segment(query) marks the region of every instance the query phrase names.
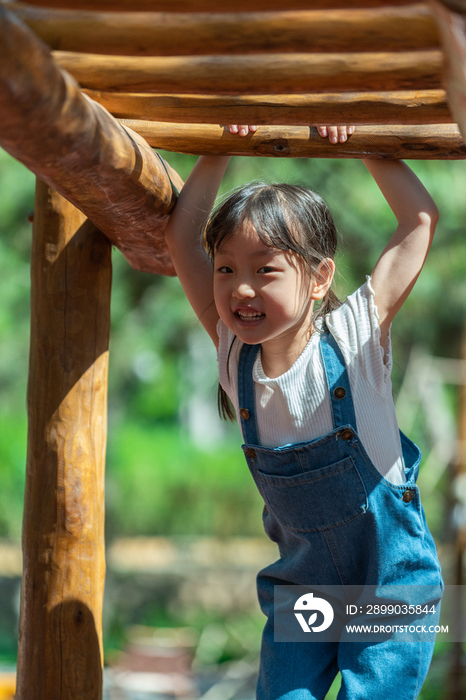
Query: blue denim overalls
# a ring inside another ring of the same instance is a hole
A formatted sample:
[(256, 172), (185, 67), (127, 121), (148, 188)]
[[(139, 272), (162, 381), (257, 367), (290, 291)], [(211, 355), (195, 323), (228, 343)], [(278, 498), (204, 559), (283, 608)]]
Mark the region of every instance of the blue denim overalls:
[(334, 429), (323, 437), (304, 443), (275, 448), (261, 448), (258, 437), (252, 368), (260, 346), (243, 345), (240, 355), (238, 374), (238, 394), (245, 455), (250, 471), (265, 502), (263, 517), (266, 535), (279, 546), (280, 559), (260, 571), (257, 577), (259, 603), (267, 619), (262, 638), (261, 661), (257, 690), (257, 700), (320, 700), (324, 698), (338, 671), (343, 675), (338, 700), (414, 700), (418, 695), (428, 670), (433, 650), (432, 642), (401, 643), (389, 640), (380, 643), (352, 642), (274, 642), (274, 585), (358, 585), (411, 584), (443, 587), (435, 544), (428, 530), (416, 483), (421, 455), (419, 448), (401, 433), (407, 483), (396, 486), (385, 480), (370, 460), (356, 433), (356, 420), (346, 366), (338, 345), (329, 331), (324, 331), (319, 344), (326, 374), (332, 409)]

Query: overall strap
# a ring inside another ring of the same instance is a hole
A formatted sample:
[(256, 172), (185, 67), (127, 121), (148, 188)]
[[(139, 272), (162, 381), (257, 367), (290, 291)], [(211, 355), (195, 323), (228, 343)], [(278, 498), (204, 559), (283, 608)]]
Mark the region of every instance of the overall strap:
[(344, 425), (351, 425), (355, 431), (357, 431), (356, 420), (354, 408), (346, 365), (340, 349), (335, 339), (328, 329), (322, 333), (320, 341), (320, 350), (326, 376), (332, 412), (334, 429)]
[(240, 352), (238, 370), (238, 391), (239, 415), (244, 442), (247, 444), (259, 445), (258, 433), (256, 420), (255, 389), (252, 375), (253, 367), (260, 345), (253, 345), (243, 344)]

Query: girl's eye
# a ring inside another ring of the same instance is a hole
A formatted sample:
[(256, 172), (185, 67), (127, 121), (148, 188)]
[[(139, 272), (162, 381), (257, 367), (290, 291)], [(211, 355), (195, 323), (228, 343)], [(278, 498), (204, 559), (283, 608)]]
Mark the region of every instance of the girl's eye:
[(257, 271), (260, 273), (270, 273), (275, 271), (275, 268), (268, 266), (263, 266)]
[(224, 274), (227, 273), (227, 274), (232, 272), (232, 270), (230, 267), (226, 266), (222, 266), (218, 268), (217, 271)]

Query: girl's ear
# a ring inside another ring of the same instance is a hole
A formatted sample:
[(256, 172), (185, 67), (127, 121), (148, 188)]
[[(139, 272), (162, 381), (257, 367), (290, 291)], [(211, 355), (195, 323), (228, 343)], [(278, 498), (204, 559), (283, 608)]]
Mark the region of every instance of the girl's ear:
[(318, 300), (324, 298), (332, 283), (335, 270), (335, 264), (333, 259), (329, 258), (324, 258), (320, 263), (313, 275), (313, 280), (311, 294), (311, 298), (314, 300)]

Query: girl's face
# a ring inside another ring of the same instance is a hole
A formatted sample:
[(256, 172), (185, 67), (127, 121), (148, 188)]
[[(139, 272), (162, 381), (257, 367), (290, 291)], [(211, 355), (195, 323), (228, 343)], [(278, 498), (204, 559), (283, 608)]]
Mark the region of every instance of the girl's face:
[(314, 300), (324, 295), (328, 284), (322, 294), (319, 284), (311, 278), (304, 263), (295, 253), (268, 246), (261, 241), (250, 222), (246, 222), (221, 245), (214, 257), (214, 300), (220, 317), (227, 327), (243, 342), (250, 344), (262, 344), (263, 352), (269, 350), (276, 354), (280, 352), (289, 353), (290, 346), (294, 348), (299, 356), (309, 337)]

